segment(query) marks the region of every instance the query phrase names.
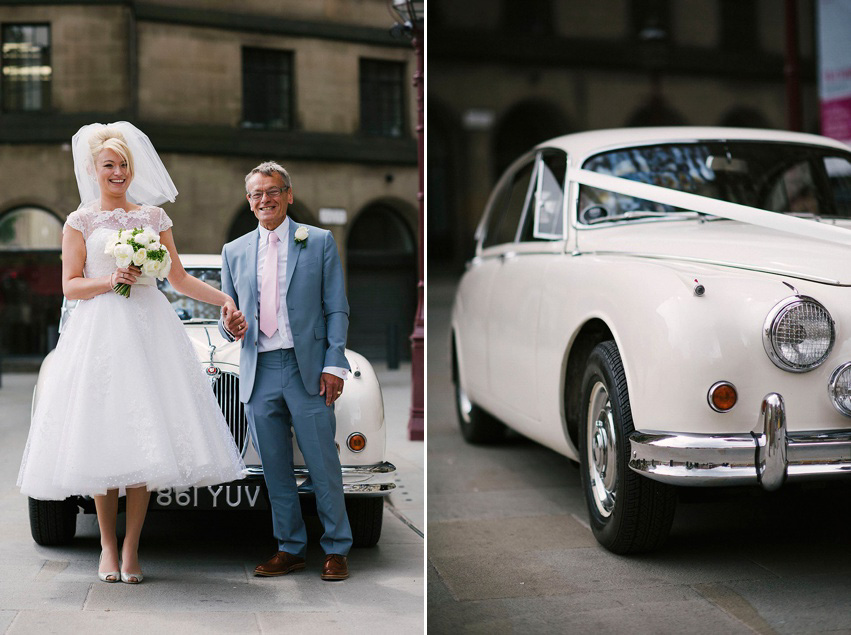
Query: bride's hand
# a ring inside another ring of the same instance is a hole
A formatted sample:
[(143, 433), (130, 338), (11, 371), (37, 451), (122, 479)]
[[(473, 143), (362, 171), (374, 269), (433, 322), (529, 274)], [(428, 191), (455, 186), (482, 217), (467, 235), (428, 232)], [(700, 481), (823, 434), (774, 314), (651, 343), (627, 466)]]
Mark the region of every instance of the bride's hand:
[(117, 268), (116, 271), (112, 273), (111, 280), (112, 286), (123, 284), (134, 285), (137, 281), (137, 277), (141, 275), (141, 269), (132, 264), (129, 268)]
[(226, 329), (233, 335), (236, 340), (242, 339), (245, 334), (247, 325), (242, 312), (238, 310), (233, 300), (229, 298), (222, 307), (223, 322)]

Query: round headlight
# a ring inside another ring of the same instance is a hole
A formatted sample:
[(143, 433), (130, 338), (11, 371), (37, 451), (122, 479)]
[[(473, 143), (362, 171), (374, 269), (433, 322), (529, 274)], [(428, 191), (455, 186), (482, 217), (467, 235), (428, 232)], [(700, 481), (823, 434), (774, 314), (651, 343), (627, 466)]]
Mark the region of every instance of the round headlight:
[(829, 381), (829, 395), (834, 406), (842, 415), (851, 416), (851, 362), (846, 362), (835, 369), (832, 374)]
[(783, 300), (774, 307), (768, 315), (764, 324), (763, 341), (766, 352), (773, 363), (781, 369), (793, 372), (807, 372), (821, 365), (831, 352), (835, 339), (834, 323), (829, 313), (819, 302), (808, 296), (793, 296)]

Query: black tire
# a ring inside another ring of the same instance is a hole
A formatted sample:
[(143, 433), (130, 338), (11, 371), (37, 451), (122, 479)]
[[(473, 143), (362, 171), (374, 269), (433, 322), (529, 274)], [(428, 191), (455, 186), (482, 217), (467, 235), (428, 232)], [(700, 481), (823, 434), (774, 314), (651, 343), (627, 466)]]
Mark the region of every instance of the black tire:
[(63, 545), (71, 542), (76, 532), (76, 518), (78, 511), (78, 506), (72, 498), (61, 501), (46, 501), (29, 498), (29, 515), (32, 538), (37, 544), (47, 546)]
[(506, 428), (504, 424), (469, 400), (461, 385), (460, 378), (458, 371), (457, 360), (453, 359), (454, 396), (456, 413), (463, 438), (470, 444), (491, 444), (500, 442), (505, 439)]
[(354, 496), (346, 498), (346, 508), (352, 532), (354, 547), (374, 547), (378, 542), (381, 536), (384, 505), (384, 497), (362, 497)]
[(597, 541), (608, 550), (620, 554), (645, 552), (660, 548), (668, 537), (676, 508), (676, 488), (639, 475), (628, 467), (630, 450), (629, 437), (634, 430), (625, 375), (618, 349), (613, 340), (596, 345), (589, 358), (581, 386), (582, 418), (579, 423), (580, 461), (583, 489), (589, 511), (591, 528)]

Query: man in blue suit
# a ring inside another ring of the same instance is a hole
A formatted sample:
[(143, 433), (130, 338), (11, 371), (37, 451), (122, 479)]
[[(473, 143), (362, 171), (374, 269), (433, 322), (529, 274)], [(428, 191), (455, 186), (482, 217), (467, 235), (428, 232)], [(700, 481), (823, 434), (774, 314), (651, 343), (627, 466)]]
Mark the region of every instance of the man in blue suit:
[(341, 580), (348, 577), (347, 555), (353, 541), (344, 501), (340, 463), (335, 441), (334, 401), (341, 395), (349, 366), (344, 354), (349, 307), (345, 296), (341, 263), (331, 232), (287, 219), (287, 207), (294, 202), (290, 174), (275, 162), (265, 162), (246, 175), (247, 200), (259, 223), (259, 228), (225, 245), (222, 254), (222, 290), (233, 298), (239, 310), (223, 316), (218, 325), (224, 338), (241, 341), (240, 368), (240, 400), (244, 403), (251, 434), (262, 461), (272, 510), (274, 534), (278, 542), (278, 552), (268, 561), (256, 567), (255, 576), (277, 576), (304, 568), (307, 536), (300, 508), (292, 460), (292, 429), (307, 465), (324, 531), (321, 544), (326, 556), (321, 577), (325, 580)]

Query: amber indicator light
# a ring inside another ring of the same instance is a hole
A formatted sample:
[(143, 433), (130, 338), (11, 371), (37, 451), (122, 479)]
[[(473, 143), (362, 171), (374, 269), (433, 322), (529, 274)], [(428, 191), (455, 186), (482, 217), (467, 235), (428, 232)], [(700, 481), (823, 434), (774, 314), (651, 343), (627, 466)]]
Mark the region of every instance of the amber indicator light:
[(360, 433), (354, 433), (348, 437), (347, 444), (351, 451), (356, 452), (362, 451), (365, 447), (366, 443), (366, 439), (364, 435)]
[(708, 398), (711, 407), (718, 412), (725, 412), (733, 408), (737, 401), (737, 393), (735, 388), (730, 382), (718, 382), (711, 387), (709, 391)]

